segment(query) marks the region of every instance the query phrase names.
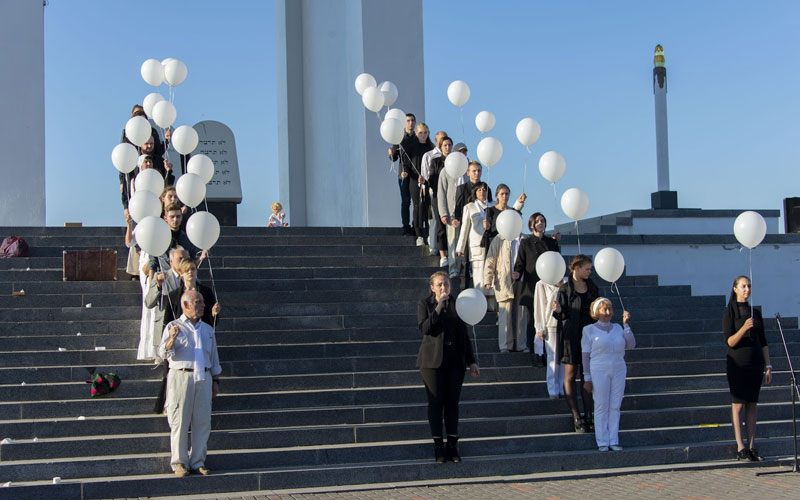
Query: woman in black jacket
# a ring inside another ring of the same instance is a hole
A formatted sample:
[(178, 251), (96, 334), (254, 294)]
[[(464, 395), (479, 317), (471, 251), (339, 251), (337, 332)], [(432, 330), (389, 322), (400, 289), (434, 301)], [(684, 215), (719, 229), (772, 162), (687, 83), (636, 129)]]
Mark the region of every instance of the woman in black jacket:
[(552, 238), (544, 234), (547, 224), (545, 216), (541, 212), (536, 212), (529, 217), (528, 225), (531, 235), (521, 241), (517, 258), (514, 267), (515, 279), (521, 280), (520, 287), (519, 304), (528, 310), (528, 348), (534, 353), (534, 364), (544, 366), (543, 355), (543, 342), (539, 342), (541, 350), (534, 349), (535, 339), (535, 332), (533, 319), (534, 315), (534, 290), (539, 279), (536, 269), (536, 263), (540, 255), (548, 251), (560, 252), (560, 247), (558, 241), (560, 234), (556, 232), (556, 238)]
[[(727, 364), (727, 377), (732, 398), (732, 425), (737, 446), (737, 460), (759, 461), (763, 460), (754, 447), (757, 413), (757, 406), (762, 380), (768, 384), (772, 381), (772, 368), (769, 357), (769, 349), (766, 340), (761, 312), (747, 303), (751, 293), (751, 283), (748, 277), (743, 275), (737, 277), (734, 281), (727, 307), (723, 316), (723, 332), (728, 351), (726, 358)], [(745, 410), (749, 446), (745, 446), (742, 434), (742, 409)]]
[[(425, 298), (419, 301), (417, 309), (417, 322), (422, 336), (422, 340), (417, 359), (417, 366), (420, 370), (428, 400), (428, 418), (434, 443), (435, 462), (440, 463), (450, 460), (457, 463), (461, 461), (457, 446), (458, 436), (458, 407), (462, 385), (467, 367), (473, 377), (478, 377), (480, 373), (466, 325), (459, 317), (450, 295), (450, 280), (446, 272), (436, 272), (429, 278), (430, 294)], [(443, 436), (443, 426), (447, 433), (447, 443), (445, 448)]]
[[(573, 417), (574, 431), (581, 433), (593, 430), (592, 414), (593, 410), (593, 403), (590, 395), (584, 386), (581, 344), (583, 327), (595, 322), (590, 313), (590, 305), (599, 295), (598, 288), (589, 277), (592, 271), (592, 260), (588, 255), (578, 254), (571, 261), (569, 278), (559, 291), (556, 301), (553, 305), (553, 315), (558, 321), (559, 351), (558, 356), (564, 367), (564, 388), (565, 398)], [(584, 416), (582, 420), (576, 399), (575, 383), (577, 374), (580, 374), (580, 384), (583, 403)]]

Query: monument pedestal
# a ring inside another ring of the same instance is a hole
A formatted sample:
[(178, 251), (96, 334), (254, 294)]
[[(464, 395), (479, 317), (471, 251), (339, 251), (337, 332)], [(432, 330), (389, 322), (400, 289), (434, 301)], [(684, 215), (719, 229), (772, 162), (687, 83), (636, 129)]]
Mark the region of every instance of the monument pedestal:
[(208, 211), (214, 215), (218, 219), (220, 226), (237, 226), (237, 207), (238, 203), (229, 201), (208, 201)]
[(658, 191), (651, 194), (651, 205), (652, 209), (660, 210), (661, 209), (671, 209), (673, 210), (678, 208), (677, 195), (677, 191)]

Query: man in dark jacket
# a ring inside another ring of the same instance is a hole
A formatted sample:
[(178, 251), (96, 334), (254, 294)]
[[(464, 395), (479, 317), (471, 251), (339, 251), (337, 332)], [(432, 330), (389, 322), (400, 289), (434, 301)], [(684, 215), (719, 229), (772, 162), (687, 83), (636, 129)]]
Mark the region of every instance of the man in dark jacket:
[[(411, 113), (407, 113), (405, 122), (404, 135), (400, 145), (393, 145), (388, 150), (388, 156), (394, 161), (400, 160), (400, 166), (398, 176), (398, 184), (401, 196), (401, 217), (404, 235), (414, 236), (415, 234), (410, 224), (411, 186), (412, 180), (418, 178), (419, 172), (411, 173), (415, 169), (408, 154), (399, 152), (402, 150), (407, 152), (412, 148), (417, 141), (415, 133), (416, 116)], [(416, 182), (414, 186), (416, 189)]]

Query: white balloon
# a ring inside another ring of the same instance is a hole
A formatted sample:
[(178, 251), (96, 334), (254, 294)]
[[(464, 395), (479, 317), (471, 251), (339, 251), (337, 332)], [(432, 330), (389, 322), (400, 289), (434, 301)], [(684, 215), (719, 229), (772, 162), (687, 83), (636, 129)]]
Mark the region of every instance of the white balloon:
[(382, 138), (388, 143), (392, 145), (400, 144), (403, 139), (405, 133), (404, 131), (404, 127), (401, 121), (393, 118), (388, 118), (383, 121), (380, 127), (380, 133)]
[(611, 247), (606, 247), (597, 252), (594, 259), (594, 268), (599, 276), (611, 283), (615, 283), (622, 276), (625, 266), (624, 257), (619, 251)]
[(111, 157), (112, 163), (119, 172), (127, 174), (134, 170), (137, 165), (137, 160), (139, 155), (136, 147), (128, 143), (120, 143), (113, 148)]
[(177, 112), (173, 104), (163, 99), (155, 104), (152, 111), (152, 117), (156, 124), (163, 129), (170, 127), (175, 121)]
[(445, 172), (450, 178), (457, 179), (466, 173), (468, 166), (468, 161), (466, 156), (460, 152), (452, 152), (445, 158)]
[(140, 146), (146, 142), (152, 135), (152, 127), (149, 121), (144, 116), (134, 116), (128, 120), (125, 126), (125, 134), (128, 140), (136, 146)]
[(562, 211), (570, 218), (576, 221), (582, 219), (588, 210), (589, 204), (588, 196), (578, 188), (570, 188), (564, 192), (561, 198), (561, 203)]
[(759, 245), (763, 240), (766, 234), (767, 228), (766, 223), (762, 216), (758, 213), (753, 211), (745, 211), (736, 218), (734, 225), (734, 234), (737, 240), (745, 247), (752, 249)]
[(176, 192), (179, 200), (189, 207), (194, 208), (202, 202), (206, 195), (206, 183), (198, 174), (188, 173), (181, 176), (176, 183)]
[(485, 316), (487, 309), (487, 301), (483, 292), (475, 288), (469, 288), (462, 291), (458, 296), (456, 300), (456, 311), (460, 318), (466, 323), (472, 325), (478, 324)]
[(380, 90), (376, 87), (369, 87), (363, 91), (362, 96), (362, 102), (367, 109), (374, 112), (377, 112), (383, 107), (384, 99), (383, 95)]
[(192, 155), (187, 164), (187, 172), (198, 175), (206, 184), (211, 181), (215, 172), (215, 167), (213, 161), (207, 156), (203, 154)]
[(175, 59), (171, 57), (170, 57), (163, 59), (161, 62), (162, 66), (166, 66), (170, 61), (174, 61)]
[(489, 167), (493, 166), (501, 159), (503, 152), (503, 147), (499, 140), (492, 137), (484, 137), (479, 143), (477, 149), (477, 155), (480, 162)]
[(476, 115), (475, 122), (476, 128), (482, 133), (488, 132), (495, 127), (496, 121), (495, 115), (491, 112), (487, 111), (481, 111)]
[(447, 95), (450, 102), (457, 107), (462, 107), (466, 104), (470, 97), (470, 89), (466, 82), (460, 80), (456, 80), (449, 84), (447, 91)]
[(362, 73), (357, 76), (355, 80), (355, 87), (359, 95), (363, 95), (364, 90), (370, 87), (376, 87), (377, 83), (374, 77), (368, 73)]
[(136, 164), (136, 166), (141, 168), (144, 163), (145, 159), (150, 155), (145, 154), (141, 154), (140, 156), (139, 154)]
[(539, 138), (541, 134), (541, 128), (538, 122), (532, 118), (526, 117), (519, 121), (516, 128), (516, 135), (520, 143), (524, 146), (528, 147), (534, 144)]
[(141, 75), (145, 82), (152, 86), (158, 87), (164, 82), (164, 71), (161, 63), (155, 59), (147, 59), (142, 65), (140, 71)]
[(216, 217), (208, 211), (198, 211), (190, 216), (187, 222), (186, 229), (187, 236), (192, 243), (199, 248), (205, 250), (209, 250), (218, 240), (220, 233), (220, 225)]
[(157, 195), (149, 191), (143, 190), (138, 190), (130, 198), (128, 206), (129, 212), (134, 221), (138, 223), (143, 219), (148, 216), (160, 217), (162, 208), (161, 201)]
[(173, 146), (177, 152), (183, 155), (190, 154), (197, 146), (199, 142), (199, 137), (196, 131), (191, 127), (187, 125), (182, 125), (175, 130), (172, 135), (172, 142)]
[(153, 216), (147, 216), (140, 221), (136, 228), (136, 242), (143, 251), (152, 256), (161, 256), (168, 250), (172, 237), (170, 228), (162, 218)]
[(522, 228), (522, 219), (520, 214), (516, 210), (510, 209), (506, 209), (499, 214), (497, 218), (496, 224), (499, 235), (506, 240), (514, 240), (520, 235)]
[(389, 81), (385, 81), (378, 86), (384, 98), (384, 105), (388, 107), (395, 103), (398, 97), (398, 91), (397, 87), (393, 83)]
[(405, 113), (402, 109), (398, 108), (393, 108), (388, 110), (383, 119), (387, 119), (391, 118), (399, 120), (401, 123), (405, 123), (405, 117), (406, 119)]
[(541, 254), (536, 261), (536, 272), (540, 280), (557, 287), (564, 277), (566, 270), (566, 264), (564, 258), (560, 253), (553, 251), (548, 251)]
[(146, 169), (138, 173), (134, 181), (135, 191), (147, 191), (153, 193), (159, 198), (164, 189), (164, 178), (156, 169)]
[(179, 85), (185, 80), (188, 74), (188, 68), (182, 61), (171, 58), (163, 65), (164, 71), (164, 80), (172, 87)]
[(144, 98), (143, 103), (143, 108), (145, 113), (148, 117), (152, 117), (153, 106), (157, 103), (164, 100), (164, 97), (160, 93), (154, 92), (149, 94)]
[(566, 162), (562, 155), (555, 151), (548, 151), (542, 155), (539, 161), (539, 170), (541, 175), (547, 180), (552, 183), (556, 182), (564, 175), (566, 168)]

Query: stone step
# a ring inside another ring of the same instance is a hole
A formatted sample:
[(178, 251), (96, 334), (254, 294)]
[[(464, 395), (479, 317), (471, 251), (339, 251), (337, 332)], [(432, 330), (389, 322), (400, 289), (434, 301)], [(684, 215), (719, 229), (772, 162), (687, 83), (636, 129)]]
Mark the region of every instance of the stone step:
[[(393, 386), (292, 391), (264, 391), (236, 394), (222, 393), (214, 403), (215, 411), (235, 411), (259, 409), (290, 409), (335, 406), (351, 406), (394, 405), (425, 402), (425, 394), (417, 382), (412, 386)], [(0, 403), (0, 420), (60, 418), (71, 418), (117, 414), (146, 414), (152, 411), (157, 391), (155, 387), (148, 397), (125, 397), (124, 391), (107, 398), (95, 399), (7, 402)], [(506, 399), (540, 397), (545, 393), (541, 384), (522, 382), (476, 382), (463, 385), (462, 400), (489, 400), (500, 401)], [(625, 408), (668, 408), (674, 406), (693, 406), (707, 404), (703, 398), (708, 397), (708, 389), (703, 389), (697, 393), (673, 391), (642, 393), (630, 393), (623, 404)], [(547, 400), (542, 402), (543, 408), (564, 408), (564, 402)], [(727, 388), (722, 387), (719, 391), (730, 399)], [(779, 397), (782, 401), (788, 394), (784, 389)]]
[[(365, 424), (336, 424), (296, 426), (280, 428), (250, 426), (231, 430), (213, 430), (208, 443), (210, 449), (221, 450), (276, 448), (289, 448), (299, 446), (352, 445), (385, 442), (398, 442), (427, 439), (430, 432), (427, 420), (423, 417), (411, 422), (381, 422)], [(119, 450), (125, 450), (129, 454), (169, 453), (169, 427), (163, 424), (159, 431), (147, 434), (119, 433), (119, 427), (108, 434), (77, 437), (24, 439), (0, 446), (0, 462), (85, 457), (112, 455)], [(563, 413), (552, 415), (529, 415), (505, 417), (465, 418), (459, 422), (459, 433), (474, 439), (504, 436), (563, 434), (561, 443), (568, 441), (586, 441), (586, 437), (573, 433), (571, 418)], [(703, 426), (726, 424), (730, 417), (730, 407), (720, 406), (695, 409), (682, 408), (623, 412), (620, 426), (627, 431), (658, 428)], [(762, 405), (759, 413), (762, 421), (791, 421), (791, 404)], [(537, 447), (536, 451), (547, 452), (557, 450), (545, 445)], [(635, 441), (628, 440), (627, 446), (642, 446)]]
[[(401, 235), (403, 231), (399, 228), (389, 227), (303, 227), (269, 228), (258, 226), (221, 226), (221, 236), (251, 236), (266, 235), (279, 237), (294, 236), (368, 236)], [(72, 228), (52, 226), (44, 227), (0, 227), (0, 235), (17, 235), (26, 238), (37, 236), (78, 236), (86, 238), (97, 236), (107, 236), (124, 235), (125, 228), (121, 226), (88, 226)]]
[[(465, 462), (458, 467), (487, 456), (511, 458), (515, 455), (527, 453), (556, 457), (571, 452), (584, 452), (589, 462), (607, 468), (609, 459), (644, 449), (652, 454), (650, 447), (670, 447), (681, 442), (684, 458), (690, 443), (718, 443), (723, 445), (723, 450), (714, 450), (714, 454), (732, 456), (731, 431), (729, 424), (716, 427), (670, 427), (655, 431), (648, 429), (620, 429), (620, 442), (629, 448), (618, 454), (600, 455), (595, 449), (594, 438), (589, 434), (559, 433), (530, 435), (502, 436), (486, 438), (462, 438), (458, 444)], [(301, 446), (285, 449), (260, 449), (210, 450), (205, 464), (215, 471), (285, 467), (307, 469), (311, 467), (361, 463), (364, 457), (383, 457), (382, 469), (398, 461), (419, 460), (428, 462), (428, 467), (435, 470), (432, 460), (429, 439), (415, 441), (380, 443), (360, 443), (352, 445)], [(0, 463), (0, 476), (15, 482), (57, 476), (63, 479), (123, 477), (137, 475), (159, 474), (169, 470), (167, 453), (152, 453), (69, 459), (17, 463), (13, 461)], [(790, 449), (789, 440), (780, 439), (790, 431), (791, 420), (759, 422), (759, 450), (766, 455), (772, 453), (781, 454)], [(131, 490), (118, 491), (113, 496), (140, 496)], [(528, 473), (537, 470), (535, 463), (550, 460), (540, 460), (526, 465)], [(580, 469), (587, 468), (587, 462), (572, 465)], [(183, 485), (189, 481), (176, 481), (173, 476), (170, 481)], [(776, 437), (776, 445), (768, 444)], [(487, 470), (477, 475), (487, 475)], [(650, 463), (646, 460), (638, 465)]]

